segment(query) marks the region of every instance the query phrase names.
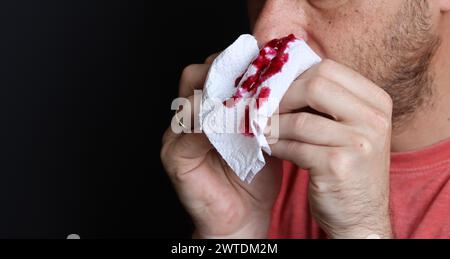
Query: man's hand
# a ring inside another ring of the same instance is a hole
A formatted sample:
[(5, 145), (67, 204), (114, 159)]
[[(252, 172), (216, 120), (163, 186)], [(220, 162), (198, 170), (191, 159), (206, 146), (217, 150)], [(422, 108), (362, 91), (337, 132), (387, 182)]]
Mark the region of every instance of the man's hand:
[[(282, 101), (280, 108), (280, 141), (271, 146), (274, 156), (281, 159), (289, 160), (310, 172), (309, 199), (312, 213), (320, 225), (328, 234), (330, 238), (366, 238), (370, 236), (377, 236), (388, 238), (392, 236), (389, 213), (389, 173), (392, 102), (390, 96), (375, 84), (354, 71), (342, 65), (327, 60), (309, 70), (292, 85)], [(308, 106), (325, 116), (298, 111)]]
[[(163, 147), (161, 153), (162, 161), (183, 204), (191, 216), (196, 226), (195, 238), (266, 238), (269, 225), (271, 209), (279, 189), (281, 173), (281, 162), (276, 159), (269, 159), (266, 167), (254, 180), (250, 185), (243, 183), (231, 170), (212, 147), (204, 134), (186, 134), (176, 135), (169, 127), (163, 138)], [(214, 57), (209, 57), (205, 64), (191, 65), (184, 70), (180, 83), (180, 97), (190, 97), (192, 107), (194, 107), (192, 96), (194, 89), (201, 89), (203, 85), (208, 71)]]

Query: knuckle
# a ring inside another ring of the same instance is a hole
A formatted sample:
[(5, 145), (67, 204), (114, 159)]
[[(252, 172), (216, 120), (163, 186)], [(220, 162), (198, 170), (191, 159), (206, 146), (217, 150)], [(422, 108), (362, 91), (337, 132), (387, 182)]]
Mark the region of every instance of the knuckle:
[(328, 168), (331, 174), (338, 179), (342, 181), (345, 181), (348, 177), (348, 176), (351, 171), (352, 164), (354, 159), (352, 155), (347, 152), (345, 152), (341, 150), (334, 150), (336, 151), (332, 151), (329, 155), (328, 162)]
[(205, 59), (205, 62), (203, 63), (209, 64), (213, 63), (216, 58), (221, 54), (219, 53), (215, 53), (210, 55)]
[(173, 170), (175, 171), (175, 172), (169, 175), (173, 182), (176, 183), (184, 183), (182, 182), (186, 179), (186, 175), (187, 174), (183, 173), (175, 167)]
[(386, 111), (386, 113), (390, 116), (392, 114), (393, 106), (394, 106), (392, 97), (386, 92), (383, 91), (382, 101), (383, 107), (385, 107)]
[(181, 77), (180, 81), (182, 82), (186, 82), (190, 80), (194, 74), (194, 73), (198, 68), (199, 65), (197, 64), (192, 64), (187, 66), (182, 70)]
[(294, 126), (296, 131), (297, 130), (302, 129), (306, 123), (307, 120), (310, 115), (307, 113), (299, 113), (297, 114), (296, 114), (293, 120)]
[(288, 153), (295, 154), (298, 152), (297, 143), (293, 142), (295, 141), (291, 141), (287, 144), (286, 149), (286, 150)]
[(327, 81), (327, 79), (321, 76), (315, 76), (309, 80), (309, 83), (304, 87), (306, 87), (305, 92), (306, 90), (306, 95), (311, 97), (313, 96), (320, 95), (320, 94), (323, 90), (324, 87), (326, 87)]
[(180, 164), (173, 161), (169, 161), (164, 164), (166, 170), (166, 174), (168, 175), (172, 182), (177, 183), (181, 183), (186, 180), (188, 175), (187, 173), (182, 170), (183, 166)]
[(392, 123), (391, 116), (390, 116), (383, 112), (377, 110), (373, 110), (369, 116), (369, 120), (372, 122), (371, 125), (373, 129), (374, 129), (376, 133), (383, 133), (383, 134), (389, 131), (390, 131)]
[(353, 148), (357, 150), (359, 154), (369, 154), (372, 152), (373, 148), (372, 143), (366, 138), (359, 135), (356, 135), (352, 137), (350, 142), (353, 147)]
[(320, 75), (326, 75), (331, 72), (334, 71), (336, 64), (335, 62), (329, 59), (324, 59), (319, 65), (317, 68), (317, 73)]

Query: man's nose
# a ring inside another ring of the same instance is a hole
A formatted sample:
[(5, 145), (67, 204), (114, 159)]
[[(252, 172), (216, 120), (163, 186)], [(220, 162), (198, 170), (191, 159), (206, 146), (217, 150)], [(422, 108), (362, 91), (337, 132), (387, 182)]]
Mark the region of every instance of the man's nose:
[(272, 39), (284, 37), (292, 33), (298, 38), (302, 38), (307, 41), (307, 33), (305, 29), (307, 24), (306, 15), (301, 3), (304, 1), (281, 0), (267, 0), (259, 15), (253, 30), (253, 34), (258, 41), (260, 47), (264, 45)]

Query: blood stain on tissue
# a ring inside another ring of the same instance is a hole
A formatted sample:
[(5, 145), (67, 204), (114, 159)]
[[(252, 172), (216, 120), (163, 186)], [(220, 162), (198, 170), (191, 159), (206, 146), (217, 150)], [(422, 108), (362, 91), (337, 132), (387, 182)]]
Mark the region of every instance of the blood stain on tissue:
[(235, 87), (238, 87), (240, 82), (241, 82), (242, 78), (243, 78), (244, 74), (240, 76), (235, 80)]
[[(241, 76), (236, 79), (235, 86), (238, 88), (235, 94), (232, 98), (231, 105), (227, 103), (227, 107), (231, 108), (244, 96), (251, 98), (257, 93), (263, 82), (282, 71), (282, 69), (289, 59), (289, 55), (286, 51), (290, 43), (296, 40), (295, 36), (292, 34), (288, 36), (280, 39), (275, 39), (266, 44), (260, 51), (259, 55), (251, 64), (256, 70), (254, 74), (248, 77), (242, 82), (244, 75)], [(259, 98), (263, 98), (267, 99), (270, 95), (270, 91), (261, 89)]]
[[(249, 76), (242, 82), (245, 74), (237, 78), (235, 82), (236, 92), (230, 99), (224, 101), (224, 105), (229, 108), (234, 107), (243, 97), (252, 98), (260, 91), (256, 99), (256, 109), (260, 109), (264, 102), (266, 102), (270, 96), (271, 92), (271, 88), (262, 85), (264, 82), (273, 76), (281, 72), (284, 66), (289, 61), (289, 55), (286, 51), (290, 43), (298, 39), (292, 34), (288, 36), (280, 39), (275, 39), (266, 44), (260, 51), (258, 56), (251, 64), (256, 71), (253, 75)], [(254, 136), (250, 128), (250, 115), (249, 106), (246, 104), (245, 115), (245, 119), (242, 123), (244, 133), (243, 135), (251, 137)]]
[(256, 108), (259, 109), (266, 101), (267, 103), (268, 98), (270, 97), (271, 89), (267, 87), (262, 87), (256, 101)]
[(250, 110), (248, 104), (245, 109), (245, 118), (243, 124), (244, 122), (244, 130), (243, 135), (248, 137), (252, 137), (255, 135), (251, 132), (250, 121)]

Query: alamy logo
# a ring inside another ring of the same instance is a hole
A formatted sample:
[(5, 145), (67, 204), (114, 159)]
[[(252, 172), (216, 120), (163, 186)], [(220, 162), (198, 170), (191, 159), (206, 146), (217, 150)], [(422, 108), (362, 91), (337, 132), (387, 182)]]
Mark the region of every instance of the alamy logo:
[(270, 145), (277, 141), (279, 134), (279, 115), (276, 113), (269, 118), (267, 115), (269, 108), (274, 109), (268, 105), (261, 105), (261, 103), (269, 103), (268, 99), (254, 98), (231, 98), (224, 101), (216, 98), (204, 98), (202, 90), (196, 90), (193, 96), (189, 98), (177, 98), (172, 102), (171, 109), (176, 111), (171, 123), (171, 130), (177, 134), (186, 133), (184, 134), (197, 133), (236, 134), (242, 134), (251, 137), (257, 135), (263, 135), (267, 137)]

